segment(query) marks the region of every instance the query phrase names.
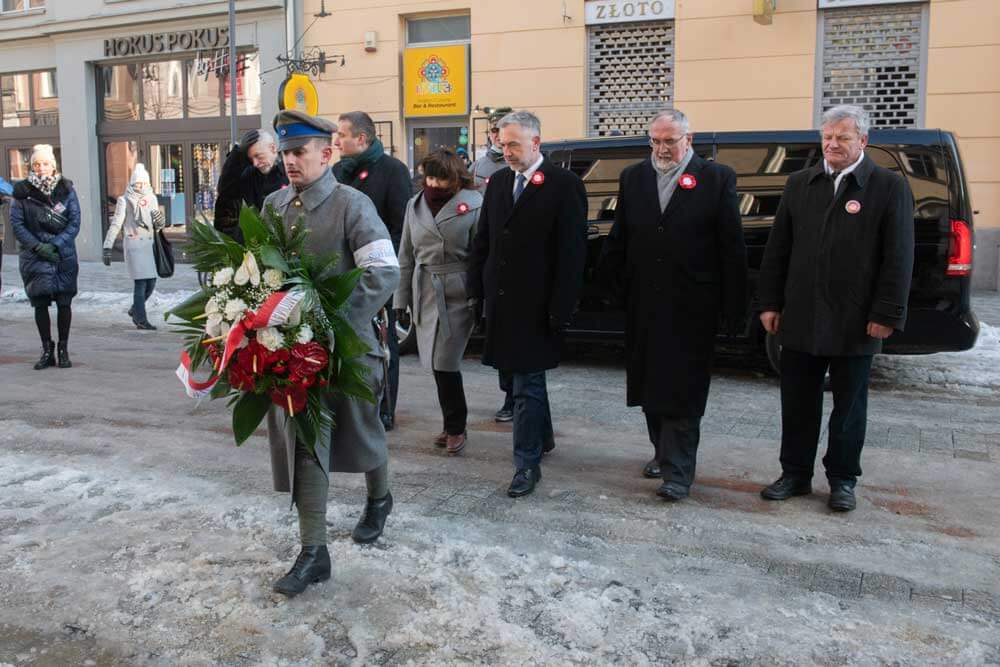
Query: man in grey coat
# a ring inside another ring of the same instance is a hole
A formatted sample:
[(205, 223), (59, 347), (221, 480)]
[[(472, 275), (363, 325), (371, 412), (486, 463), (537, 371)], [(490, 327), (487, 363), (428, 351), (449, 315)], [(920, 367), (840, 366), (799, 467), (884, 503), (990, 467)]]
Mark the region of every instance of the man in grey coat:
[[(310, 230), (305, 249), (314, 254), (338, 253), (338, 273), (364, 266), (366, 270), (347, 303), (347, 316), (351, 326), (371, 348), (364, 358), (376, 397), (384, 390), (383, 352), (376, 339), (371, 320), (391, 296), (399, 283), (399, 266), (389, 235), (369, 197), (337, 182), (330, 169), (334, 125), (327, 120), (288, 109), (277, 114), (274, 123), (286, 172), (292, 186), (268, 195), (264, 206), (272, 205), (289, 227), (304, 224)], [(393, 506), (389, 489), (386, 438), (376, 405), (333, 395), (329, 397), (336, 424), (329, 438), (319, 437), (314, 454), (296, 439), (293, 425), (282, 410), (272, 407), (267, 420), (275, 488), (279, 491), (291, 491), (298, 513), (302, 549), (292, 569), (273, 586), (277, 592), (293, 597), (311, 584), (330, 578), (330, 563), (326, 540), (326, 510), (330, 472), (365, 472), (369, 500), (352, 536), (360, 544), (376, 541)]]

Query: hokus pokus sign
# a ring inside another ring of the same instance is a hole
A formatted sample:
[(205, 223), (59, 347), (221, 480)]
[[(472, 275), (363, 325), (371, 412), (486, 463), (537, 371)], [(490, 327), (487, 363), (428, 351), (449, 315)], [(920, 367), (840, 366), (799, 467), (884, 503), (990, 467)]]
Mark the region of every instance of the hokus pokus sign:
[(675, 0), (586, 0), (585, 7), (585, 22), (588, 25), (674, 19), (675, 15)]
[(126, 57), (168, 53), (176, 51), (182, 51), (223, 48), (229, 46), (229, 32), (228, 27), (196, 29), (164, 33), (149, 33), (126, 36), (104, 40), (104, 57)]

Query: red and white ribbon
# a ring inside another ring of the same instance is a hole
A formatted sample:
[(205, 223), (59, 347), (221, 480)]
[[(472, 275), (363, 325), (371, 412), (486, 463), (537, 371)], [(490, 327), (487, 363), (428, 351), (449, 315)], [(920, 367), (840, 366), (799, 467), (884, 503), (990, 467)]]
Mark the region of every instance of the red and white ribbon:
[(276, 292), (269, 296), (256, 312), (234, 323), (227, 336), (223, 354), (217, 368), (209, 379), (203, 382), (196, 381), (192, 376), (191, 361), (190, 355), (184, 350), (181, 355), (181, 362), (176, 371), (178, 377), (184, 386), (186, 394), (192, 398), (201, 398), (209, 394), (243, 341), (248, 330), (283, 325), (287, 322), (295, 308), (304, 297), (304, 292), (297, 290), (285, 292)]

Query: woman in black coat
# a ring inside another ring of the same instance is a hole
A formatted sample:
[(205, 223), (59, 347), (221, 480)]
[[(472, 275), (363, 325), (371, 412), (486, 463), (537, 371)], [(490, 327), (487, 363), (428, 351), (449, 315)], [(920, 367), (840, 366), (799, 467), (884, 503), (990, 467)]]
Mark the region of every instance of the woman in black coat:
[[(78, 260), (74, 242), (80, 228), (80, 206), (71, 182), (58, 173), (54, 153), (50, 144), (35, 145), (31, 158), (31, 171), (28, 178), (15, 184), (10, 214), (11, 225), (19, 244), (19, 266), (26, 293), (35, 309), (35, 318), (42, 344), (42, 356), (33, 368), (40, 370), (56, 364), (56, 353), (60, 369), (71, 367), (67, 347), (71, 318), (71, 301), (77, 292)], [(54, 300), (57, 306), (58, 349), (52, 342), (49, 307)]]

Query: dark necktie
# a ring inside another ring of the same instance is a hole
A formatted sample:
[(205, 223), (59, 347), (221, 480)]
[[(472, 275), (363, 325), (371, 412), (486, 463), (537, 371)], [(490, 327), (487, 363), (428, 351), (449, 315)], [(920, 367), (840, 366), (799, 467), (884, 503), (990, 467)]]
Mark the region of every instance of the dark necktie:
[(519, 198), (523, 193), (526, 186), (526, 177), (522, 174), (518, 174), (516, 180), (516, 186), (513, 195), (513, 201), (516, 203)]

